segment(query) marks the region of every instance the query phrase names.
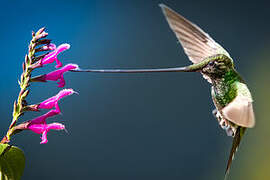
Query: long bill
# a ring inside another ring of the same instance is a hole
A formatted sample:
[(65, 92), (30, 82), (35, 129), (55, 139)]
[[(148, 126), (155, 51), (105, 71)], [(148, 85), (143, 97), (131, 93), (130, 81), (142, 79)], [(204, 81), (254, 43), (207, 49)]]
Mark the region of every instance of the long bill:
[(78, 68), (73, 70), (69, 70), (72, 72), (85, 72), (102, 73), (144, 73), (161, 72), (195, 72), (201, 70), (201, 66), (198, 64), (194, 64), (189, 66), (184, 67), (168, 68), (162, 68), (138, 69), (82, 69)]

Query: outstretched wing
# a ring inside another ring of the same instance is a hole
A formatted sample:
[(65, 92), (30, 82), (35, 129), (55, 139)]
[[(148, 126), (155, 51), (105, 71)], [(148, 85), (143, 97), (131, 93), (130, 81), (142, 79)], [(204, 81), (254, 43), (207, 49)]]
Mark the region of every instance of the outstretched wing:
[(254, 127), (255, 123), (255, 118), (252, 103), (253, 101), (250, 93), (247, 87), (244, 83), (236, 82), (235, 87), (236, 85), (237, 91), (237, 95), (232, 102), (231, 102), (226, 106), (222, 109), (222, 113), (226, 119), (227, 119), (235, 124), (239, 126), (250, 128)]
[(229, 53), (217, 43), (206, 33), (196, 25), (191, 22), (165, 5), (161, 4), (160, 5), (160, 6), (168, 22), (171, 29), (173, 30), (184, 49), (185, 52), (193, 63), (197, 63), (203, 60), (207, 57), (212, 56), (218, 54), (223, 54), (229, 57), (230, 57)]

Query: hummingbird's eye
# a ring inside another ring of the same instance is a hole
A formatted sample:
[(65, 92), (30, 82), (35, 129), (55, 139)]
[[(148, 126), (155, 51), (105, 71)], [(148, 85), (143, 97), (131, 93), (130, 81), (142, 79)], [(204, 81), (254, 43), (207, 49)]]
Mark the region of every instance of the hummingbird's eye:
[(208, 63), (210, 66), (214, 66), (215, 62), (214, 64), (214, 61), (212, 61)]

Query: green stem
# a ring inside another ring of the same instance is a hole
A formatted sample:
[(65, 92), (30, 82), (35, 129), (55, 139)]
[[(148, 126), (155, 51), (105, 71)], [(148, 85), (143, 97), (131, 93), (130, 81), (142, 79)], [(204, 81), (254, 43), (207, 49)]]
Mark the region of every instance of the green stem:
[(28, 88), (30, 84), (31, 73), (33, 69), (31, 66), (32, 66), (33, 62), (34, 64), (33, 60), (35, 56), (35, 50), (37, 39), (38, 41), (37, 36), (38, 36), (40, 31), (39, 31), (35, 34), (33, 33), (32, 39), (30, 43), (28, 51), (28, 55), (25, 56), (25, 61), (23, 64), (23, 73), (21, 74), (21, 78), (19, 82), (20, 88), (20, 92), (17, 99), (17, 103), (15, 100), (14, 104), (13, 113), (13, 117), (10, 125), (8, 130), (6, 134), (3, 138), (0, 143), (2, 144), (7, 143), (9, 142), (11, 137), (14, 133), (15, 129), (14, 128), (20, 116), (24, 114), (26, 103), (27, 105), (26, 100), (25, 100), (29, 92)]

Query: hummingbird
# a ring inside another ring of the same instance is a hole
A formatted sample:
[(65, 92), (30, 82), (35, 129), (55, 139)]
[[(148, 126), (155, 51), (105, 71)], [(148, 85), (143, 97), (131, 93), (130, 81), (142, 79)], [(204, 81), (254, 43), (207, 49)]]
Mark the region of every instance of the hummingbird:
[(234, 156), (247, 129), (255, 126), (255, 118), (252, 104), (253, 100), (250, 92), (245, 82), (235, 68), (233, 60), (227, 51), (199, 27), (176, 12), (170, 8), (163, 4), (159, 4), (170, 27), (175, 34), (192, 64), (184, 67), (147, 69), (82, 69), (70, 70), (74, 72), (87, 72), (110, 73), (137, 73), (160, 72), (199, 72), (211, 85), (211, 95), (215, 108), (212, 112), (214, 116), (217, 120), (220, 127), (225, 130), (226, 134), (234, 139), (233, 140), (232, 145), (225, 172), (225, 178), (227, 177)]

